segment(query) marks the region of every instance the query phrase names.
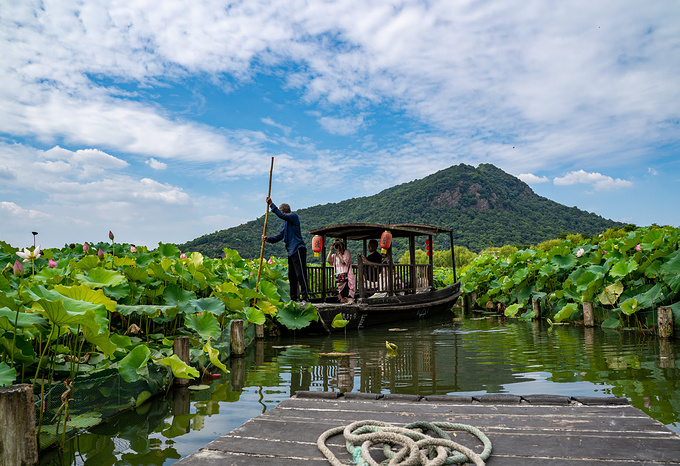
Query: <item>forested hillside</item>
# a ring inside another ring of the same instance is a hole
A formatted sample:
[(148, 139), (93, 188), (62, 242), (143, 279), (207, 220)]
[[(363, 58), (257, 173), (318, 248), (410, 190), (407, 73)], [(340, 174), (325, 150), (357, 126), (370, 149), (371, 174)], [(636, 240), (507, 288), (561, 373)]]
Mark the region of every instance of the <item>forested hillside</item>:
[[(424, 178), (392, 187), (372, 196), (349, 199), (341, 202), (315, 206), (295, 211), (300, 215), (304, 232), (327, 225), (352, 222), (393, 223), (407, 222), (433, 225), (455, 229), (454, 244), (478, 252), (489, 246), (501, 246), (507, 244), (525, 246), (555, 238), (565, 232), (593, 235), (622, 224), (572, 207), (567, 207), (535, 194), (527, 184), (490, 164), (482, 164), (477, 167), (461, 164), (440, 171)], [(210, 256), (217, 256), (226, 247), (237, 250), (245, 258), (259, 257), (264, 216), (239, 226), (205, 235), (179, 246), (184, 251), (198, 251)], [(285, 256), (283, 244), (266, 245), (266, 255)], [(450, 248), (448, 235), (442, 235), (435, 241), (435, 249)], [(279, 232), (281, 221), (273, 215), (268, 225), (271, 235)], [(395, 254), (405, 246), (397, 242)], [(311, 234), (305, 240), (311, 250)]]

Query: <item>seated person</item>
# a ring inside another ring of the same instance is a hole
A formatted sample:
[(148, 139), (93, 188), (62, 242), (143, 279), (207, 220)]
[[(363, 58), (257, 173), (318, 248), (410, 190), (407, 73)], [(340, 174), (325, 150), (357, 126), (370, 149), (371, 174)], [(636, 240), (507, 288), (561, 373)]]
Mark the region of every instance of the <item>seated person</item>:
[(353, 303), (355, 294), (356, 282), (351, 263), (351, 254), (345, 247), (344, 242), (338, 238), (335, 241), (326, 259), (327, 262), (334, 267), (336, 279), (336, 283), (338, 287), (338, 297), (341, 303)]
[[(378, 246), (378, 241), (374, 239), (370, 239), (367, 246), (369, 253), (369, 255), (363, 258), (365, 263), (369, 264), (378, 265), (382, 263), (383, 257), (377, 250)], [(367, 284), (367, 288), (377, 288), (375, 283), (378, 279), (379, 272), (377, 267), (373, 266), (364, 268), (364, 277), (368, 283)]]

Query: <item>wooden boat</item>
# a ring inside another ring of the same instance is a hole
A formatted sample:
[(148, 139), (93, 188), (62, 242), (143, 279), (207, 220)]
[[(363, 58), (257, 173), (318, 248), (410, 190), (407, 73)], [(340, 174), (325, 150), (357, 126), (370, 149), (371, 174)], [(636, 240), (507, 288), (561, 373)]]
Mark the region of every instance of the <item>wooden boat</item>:
[[(308, 272), (311, 302), (315, 307), (319, 317), (318, 323), (312, 325), (311, 331), (333, 332), (348, 329), (360, 329), (368, 326), (399, 323), (410, 320), (419, 319), (450, 310), (460, 295), (460, 283), (456, 277), (453, 241), (453, 230), (426, 225), (401, 223), (392, 224), (351, 223), (329, 226), (313, 230), (309, 234), (322, 236), (321, 266), (308, 266)], [(350, 251), (357, 240), (363, 242), (363, 254), (357, 254), (357, 263), (352, 265), (357, 284), (354, 303), (339, 303), (333, 268), (325, 263), (327, 252), (326, 246), (331, 238), (342, 238)], [(432, 246), (434, 236), (447, 232), (450, 238), (454, 280), (454, 284), (441, 289), (435, 289), (433, 274), (433, 256), (429, 254), (429, 264), (415, 264), (416, 237), (426, 236)], [(394, 264), (391, 248), (387, 249), (381, 264), (374, 264), (366, 261), (367, 243), (370, 239), (378, 240), (385, 231), (391, 232), (392, 238), (407, 238), (410, 255), (410, 264)], [(333, 328), (332, 321), (339, 313), (348, 323), (345, 327)]]

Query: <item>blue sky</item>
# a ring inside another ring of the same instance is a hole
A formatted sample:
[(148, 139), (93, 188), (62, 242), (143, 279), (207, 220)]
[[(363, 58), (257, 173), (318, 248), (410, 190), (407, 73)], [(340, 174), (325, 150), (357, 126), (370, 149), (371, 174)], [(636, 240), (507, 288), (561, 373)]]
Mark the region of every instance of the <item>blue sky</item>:
[(32, 230), (43, 247), (60, 247), (69, 242), (106, 241), (110, 229), (119, 241), (154, 247), (160, 242), (183, 242), (263, 216), (271, 156), (275, 157), (272, 198), (296, 209), (368, 195), (460, 163), (490, 163), (526, 181), (538, 195), (609, 218), (639, 225), (680, 225), (680, 2), (664, 0), (536, 1), (519, 0), (443, 1), (357, 1), (249, 0), (240, 2), (208, 1), (0, 1), (0, 239), (20, 248), (32, 244)]

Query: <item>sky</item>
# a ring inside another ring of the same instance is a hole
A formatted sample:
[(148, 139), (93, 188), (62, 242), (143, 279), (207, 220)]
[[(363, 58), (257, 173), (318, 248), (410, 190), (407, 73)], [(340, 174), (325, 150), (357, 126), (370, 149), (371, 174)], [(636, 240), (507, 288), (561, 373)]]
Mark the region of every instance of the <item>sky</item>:
[[(680, 225), (680, 2), (667, 0), (412, 0), (342, 0), (150, 1), (0, 0), (0, 239), (18, 248), (33, 245), (33, 230), (43, 248), (75, 243), (107, 241), (111, 230), (117, 242), (155, 247), (160, 243), (181, 243), (258, 218), (265, 213), (271, 160), (274, 156), (271, 196), (275, 203), (288, 202), (293, 210), (375, 194), (391, 186), (421, 178), (453, 165), (490, 163), (526, 182), (540, 196), (608, 218), (638, 225)], [(278, 230), (280, 219), (269, 223)]]

